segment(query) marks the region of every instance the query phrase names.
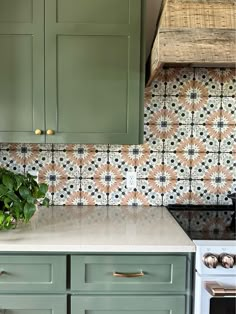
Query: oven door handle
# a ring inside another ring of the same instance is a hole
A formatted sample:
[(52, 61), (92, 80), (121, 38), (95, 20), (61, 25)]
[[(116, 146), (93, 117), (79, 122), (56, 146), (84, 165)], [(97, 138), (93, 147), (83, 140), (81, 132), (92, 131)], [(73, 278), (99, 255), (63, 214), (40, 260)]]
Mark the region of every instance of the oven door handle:
[(229, 296), (236, 296), (236, 287), (225, 287), (216, 282), (206, 282), (205, 285), (207, 291), (213, 296), (222, 296), (220, 297)]

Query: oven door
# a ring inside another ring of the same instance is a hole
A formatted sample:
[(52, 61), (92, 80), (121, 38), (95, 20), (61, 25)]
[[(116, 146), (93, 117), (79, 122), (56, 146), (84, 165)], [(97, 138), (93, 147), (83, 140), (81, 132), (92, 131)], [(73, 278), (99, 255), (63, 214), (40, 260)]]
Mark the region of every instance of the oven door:
[(196, 273), (195, 284), (194, 314), (236, 314), (236, 276), (229, 276), (231, 277), (223, 276), (217, 276), (211, 277), (205, 276), (201, 277), (198, 273)]
[(235, 314), (236, 312), (236, 287), (234, 286), (226, 285), (215, 282), (209, 281), (211, 282), (205, 282), (205, 287), (211, 297), (210, 296), (210, 301), (209, 306), (210, 310), (209, 314)]

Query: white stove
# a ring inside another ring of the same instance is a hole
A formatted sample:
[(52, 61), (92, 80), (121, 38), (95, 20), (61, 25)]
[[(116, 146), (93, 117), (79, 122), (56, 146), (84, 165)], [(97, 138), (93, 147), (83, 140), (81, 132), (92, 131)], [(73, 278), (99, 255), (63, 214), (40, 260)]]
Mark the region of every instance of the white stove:
[(195, 275), (195, 284), (194, 307), (194, 314), (236, 314), (236, 241), (232, 240), (195, 240), (196, 250)]
[(169, 205), (168, 208), (184, 230), (194, 242), (196, 247), (194, 286), (194, 314), (236, 314), (236, 252), (235, 207), (226, 205)]

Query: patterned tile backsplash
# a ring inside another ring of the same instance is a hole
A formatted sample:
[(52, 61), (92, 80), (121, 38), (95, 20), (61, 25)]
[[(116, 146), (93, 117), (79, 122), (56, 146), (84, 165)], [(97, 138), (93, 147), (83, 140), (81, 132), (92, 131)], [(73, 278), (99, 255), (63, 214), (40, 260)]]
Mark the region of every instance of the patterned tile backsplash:
[[(179, 68), (168, 68), (162, 70), (153, 82), (151, 87), (146, 90), (144, 126), (144, 144), (135, 146), (107, 145), (68, 145), (0, 144), (0, 165), (18, 172), (38, 171), (40, 181), (46, 181), (49, 185), (49, 197), (53, 205), (145, 205), (150, 206), (165, 205), (173, 203), (190, 204), (230, 204), (226, 194), (236, 191), (236, 78), (235, 69)], [(126, 171), (137, 171), (137, 189), (126, 189)]]

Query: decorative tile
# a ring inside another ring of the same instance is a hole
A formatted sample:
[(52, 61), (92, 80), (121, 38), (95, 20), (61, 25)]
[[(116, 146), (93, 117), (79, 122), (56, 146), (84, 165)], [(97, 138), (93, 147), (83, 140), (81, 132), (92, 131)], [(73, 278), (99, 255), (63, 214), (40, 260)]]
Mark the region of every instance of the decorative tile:
[[(192, 100), (190, 102), (186, 102), (186, 98), (185, 98), (181, 96), (178, 97), (170, 96), (166, 98), (165, 106), (166, 110), (166, 116), (174, 117), (176, 116), (175, 120), (174, 118), (173, 124), (191, 124), (192, 122), (193, 103)], [(171, 120), (170, 119), (169, 123), (173, 122)]]
[(166, 97), (162, 96), (153, 96), (150, 101), (151, 102), (146, 102), (144, 108), (144, 124), (151, 123), (152, 123), (152, 121), (153, 115), (165, 109), (165, 107)]
[(73, 178), (79, 178), (80, 176), (80, 166), (81, 160), (77, 160), (74, 154), (76, 152), (72, 151), (65, 151), (67, 152), (61, 151), (55, 151), (53, 155), (53, 158), (54, 168), (61, 167), (63, 168), (65, 173), (66, 177), (70, 179)]
[(209, 192), (213, 194), (218, 193), (219, 189), (221, 192), (225, 192), (228, 190), (229, 186), (228, 187), (228, 182), (233, 180), (232, 173), (222, 165), (218, 165), (220, 166), (215, 166), (209, 167), (209, 168), (205, 173), (203, 179), (207, 188)]
[(134, 158), (133, 154), (129, 154), (128, 152), (120, 152), (122, 153), (116, 152), (112, 152), (109, 154), (109, 158), (108, 173), (110, 170), (116, 174), (116, 177), (125, 179), (127, 175), (127, 172), (131, 172), (135, 171), (135, 159), (132, 159), (133, 156)]
[[(96, 179), (90, 180), (92, 179), (82, 179), (81, 182), (81, 192), (83, 193), (86, 192), (87, 196), (90, 197), (91, 197), (93, 204), (98, 205), (107, 205), (108, 203), (108, 191), (109, 193), (108, 187), (108, 183), (106, 186), (103, 181)], [(81, 195), (82, 196), (84, 194), (81, 194)]]
[(55, 184), (53, 187), (53, 204), (56, 205), (69, 205), (67, 204), (74, 205), (79, 205), (80, 203), (80, 190), (79, 192), (80, 186), (80, 182), (77, 180), (73, 179), (67, 180), (69, 179), (62, 179), (59, 184)]
[(8, 170), (18, 173), (24, 173), (24, 163), (18, 163), (15, 159), (15, 150), (14, 152), (9, 150), (0, 150), (0, 167), (3, 167), (7, 169)]
[(65, 181), (67, 178), (66, 172), (65, 172), (64, 168), (58, 165), (57, 165), (54, 167), (52, 163), (47, 163), (49, 164), (45, 164), (42, 168), (39, 169), (39, 180), (48, 184), (49, 186), (49, 190), (50, 192), (54, 191), (59, 190), (65, 185)]
[(217, 153), (199, 153), (199, 157), (198, 160), (193, 160), (191, 166), (191, 178), (194, 179), (210, 179), (211, 175), (211, 174), (209, 171), (209, 169), (214, 169), (217, 171), (218, 171), (219, 163), (219, 154)]
[(234, 69), (224, 69), (223, 72), (223, 96), (234, 96), (235, 98), (236, 92), (236, 74), (236, 70)]
[(234, 126), (225, 125), (222, 129), (222, 131), (220, 135), (220, 151), (223, 152), (236, 152), (236, 127)]
[(227, 192), (225, 188), (221, 189), (220, 187), (218, 190), (218, 196), (219, 194), (218, 200), (219, 204), (226, 205), (232, 205), (232, 200), (226, 196), (229, 194), (236, 192), (236, 178), (235, 181), (228, 181), (227, 180), (226, 185), (228, 189)]
[(61, 151), (65, 151), (63, 152), (74, 150), (74, 146), (78, 146), (80, 145), (64, 144), (52, 144), (52, 148), (54, 152)]
[(220, 132), (221, 130), (220, 125), (194, 125), (192, 129), (193, 133), (193, 144), (199, 142), (198, 146), (200, 147), (200, 142), (202, 147), (199, 151), (213, 152), (217, 152), (219, 151), (220, 139)]
[(150, 149), (154, 151), (162, 151), (163, 149), (164, 143), (164, 139), (159, 137), (156, 133), (156, 131), (155, 129), (153, 133), (153, 126), (148, 125), (144, 125), (144, 141), (145, 145), (149, 145)]
[(187, 141), (190, 145), (191, 143), (192, 138), (191, 136), (192, 130), (190, 125), (175, 125), (177, 126), (172, 125), (172, 127), (169, 132), (164, 139), (164, 150), (167, 151), (171, 152), (176, 151), (183, 148), (181, 148), (182, 145), (180, 144), (184, 141)]
[(159, 192), (154, 191), (152, 187), (153, 183), (151, 179), (150, 180), (146, 180), (142, 179), (137, 181), (136, 201), (138, 205), (149, 206), (161, 206), (162, 204), (162, 188), (160, 185), (159, 189), (160, 188)]
[(157, 74), (157, 75), (153, 81), (152, 80), (150, 91), (151, 89), (151, 94), (156, 95), (164, 95), (165, 93), (165, 86), (166, 78), (167, 73), (165, 69), (161, 69)]
[(149, 154), (144, 154), (142, 159), (137, 160), (136, 167), (137, 165), (137, 174), (138, 178), (143, 179), (147, 178), (152, 176), (153, 169), (157, 167), (158, 169), (163, 167), (162, 162), (163, 164), (163, 154), (158, 152), (154, 152)]
[(133, 189), (128, 189), (126, 186), (126, 180), (121, 179), (117, 179), (116, 184), (117, 182), (116, 187), (111, 185), (110, 187), (109, 185), (109, 197), (108, 201), (109, 205), (133, 205), (135, 201), (135, 190)]
[(195, 68), (195, 74), (194, 87), (201, 90), (205, 89), (204, 94), (204, 96), (210, 96), (208, 97), (217, 96), (221, 96), (222, 92), (222, 84), (221, 86), (222, 80), (222, 72), (220, 69), (208, 68)]
[(226, 113), (230, 115), (231, 119), (229, 120), (232, 121), (235, 126), (236, 122), (236, 99), (232, 97), (223, 97), (222, 100), (222, 116), (226, 116)]
[(175, 172), (177, 179), (188, 179), (190, 176), (190, 172), (191, 160), (190, 158), (186, 158), (186, 153), (180, 152), (176, 153), (165, 153), (164, 156), (164, 165), (168, 166), (169, 167)]
[(193, 83), (194, 71), (192, 68), (177, 68), (173, 69), (169, 68), (166, 73), (166, 78), (167, 82), (166, 87), (166, 95), (173, 95), (171, 96), (179, 95), (186, 96), (193, 87)]
[(189, 204), (189, 197), (190, 199), (189, 192), (189, 187), (190, 185), (189, 180), (184, 180), (176, 181), (174, 180), (170, 182), (171, 189), (165, 190), (164, 188), (163, 205), (165, 206), (169, 204), (174, 204), (178, 203), (185, 204)]
[(92, 178), (96, 177), (96, 174), (95, 173), (99, 171), (101, 168), (104, 169), (108, 169), (108, 153), (104, 152), (88, 152), (85, 158), (83, 158), (82, 163), (81, 174), (82, 178)]
[(30, 155), (30, 158), (27, 159), (27, 161), (24, 165), (25, 169), (25, 172), (32, 172), (30, 171), (38, 172), (38, 176), (42, 176), (40, 172), (44, 172), (45, 168), (48, 170), (53, 168), (53, 153), (50, 151), (32, 151)]
[[(232, 175), (232, 177), (236, 179), (236, 153), (221, 153), (220, 156), (220, 163), (221, 167), (227, 169)], [(230, 178), (225, 178), (228, 179), (230, 180)]]
[(209, 120), (208, 122), (209, 116), (217, 117), (216, 118), (220, 119), (221, 111), (220, 112), (221, 106), (221, 99), (220, 97), (216, 97), (208, 98), (204, 97), (202, 103), (197, 105), (195, 104), (192, 106), (194, 107), (193, 122), (195, 124), (209, 124)]
[(191, 183), (191, 191), (195, 198), (199, 199), (199, 204), (217, 204), (218, 201), (216, 193), (212, 193), (212, 191), (210, 191), (208, 187), (210, 183), (208, 181), (194, 180)]

